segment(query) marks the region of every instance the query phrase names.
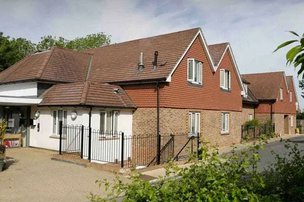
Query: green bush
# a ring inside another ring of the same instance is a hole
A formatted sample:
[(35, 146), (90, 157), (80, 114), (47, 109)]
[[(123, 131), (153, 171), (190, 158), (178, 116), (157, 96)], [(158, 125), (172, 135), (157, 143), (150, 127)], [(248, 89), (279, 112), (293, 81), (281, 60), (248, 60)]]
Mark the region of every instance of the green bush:
[(245, 122), (244, 127), (258, 127), (259, 125), (259, 121), (257, 119), (253, 119), (249, 121), (247, 121)]
[(138, 173), (133, 173), (130, 183), (125, 184), (118, 180), (111, 187), (108, 181), (98, 181), (100, 187), (105, 186), (110, 193), (108, 197), (92, 194), (88, 198), (93, 202), (109, 201), (109, 196), (115, 201), (118, 196), (123, 196), (123, 201), (131, 202), (140, 201), (228, 201), (248, 201), (252, 202), (257, 201), (303, 201), (304, 197), (304, 158), (296, 147), (285, 146), (290, 150), (289, 157), (284, 158), (277, 155), (275, 163), (263, 172), (259, 172), (258, 163), (260, 159), (258, 153), (261, 146), (257, 145), (245, 151), (237, 152), (234, 150), (225, 156), (220, 157), (217, 150), (202, 149), (202, 160), (196, 162), (188, 168), (180, 169), (174, 163), (170, 163), (166, 170), (166, 176), (161, 178), (155, 183), (152, 184), (147, 181), (141, 179)]

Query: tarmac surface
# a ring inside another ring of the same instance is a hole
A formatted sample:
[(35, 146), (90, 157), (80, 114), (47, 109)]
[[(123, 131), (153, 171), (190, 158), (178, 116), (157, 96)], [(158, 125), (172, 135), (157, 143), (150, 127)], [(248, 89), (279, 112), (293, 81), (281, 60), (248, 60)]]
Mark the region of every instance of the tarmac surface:
[(91, 191), (93, 193), (104, 194), (95, 182), (98, 179), (107, 179), (111, 182), (115, 178), (115, 174), (113, 173), (63, 162), (51, 160), (51, 158), (54, 153), (55, 152), (46, 150), (30, 148), (12, 148), (7, 150), (6, 156), (14, 158), (16, 162), (9, 161), (9, 166), (7, 169), (0, 173), (0, 202), (54, 202), (68, 202), (89, 201), (87, 197)]

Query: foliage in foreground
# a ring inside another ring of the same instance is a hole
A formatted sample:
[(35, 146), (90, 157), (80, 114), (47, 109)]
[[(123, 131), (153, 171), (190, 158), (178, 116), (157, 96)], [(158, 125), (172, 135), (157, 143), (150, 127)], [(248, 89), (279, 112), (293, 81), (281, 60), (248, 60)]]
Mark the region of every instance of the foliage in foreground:
[(217, 150), (210, 151), (206, 149), (202, 149), (202, 160), (194, 163), (191, 167), (182, 169), (171, 163), (167, 168), (167, 176), (152, 184), (147, 181), (141, 179), (139, 173), (134, 173), (131, 179), (131, 183), (125, 184), (117, 179), (115, 185), (111, 187), (108, 181), (98, 181), (100, 187), (105, 187), (111, 193), (108, 197), (92, 194), (88, 198), (93, 202), (109, 201), (109, 197), (114, 200), (123, 195), (123, 201), (131, 202), (140, 201), (253, 201), (304, 201), (304, 158), (296, 145), (292, 147), (288, 143), (285, 148), (289, 149), (289, 156), (284, 158), (277, 155), (275, 163), (263, 172), (259, 172), (259, 155), (257, 153), (261, 146), (257, 145), (246, 152), (233, 152), (225, 157), (220, 157)]

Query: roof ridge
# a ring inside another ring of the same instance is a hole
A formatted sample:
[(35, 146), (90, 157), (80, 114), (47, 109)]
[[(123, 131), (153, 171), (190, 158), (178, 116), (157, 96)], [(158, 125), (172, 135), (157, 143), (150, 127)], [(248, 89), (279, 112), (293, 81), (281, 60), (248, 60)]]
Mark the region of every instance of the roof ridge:
[(195, 30), (200, 30), (200, 28), (198, 27), (194, 28), (193, 28), (179, 31), (171, 32), (163, 34), (152, 36), (146, 37), (130, 40), (117, 43), (110, 44), (108, 45), (95, 48), (90, 49), (86, 49), (83, 51), (94, 50), (99, 49), (107, 47), (119, 45), (123, 44), (137, 41), (150, 39), (159, 37), (163, 37), (167, 35), (171, 35), (184, 32)]
[[(127, 106), (127, 104), (124, 100), (120, 95), (121, 92), (116, 94), (117, 96), (123, 104), (126, 108)], [(119, 85), (118, 87), (120, 88)], [(122, 89), (121, 88), (121, 90), (122, 90)]]
[[(37, 75), (38, 75), (37, 78), (41, 78), (45, 69), (47, 66), (50, 60), (50, 59), (54, 52), (55, 48), (53, 47), (52, 47), (48, 57), (45, 59), (47, 61), (43, 62), (43, 64), (41, 68), (39, 68)], [(48, 53), (47, 51), (46, 54)]]
[(209, 44), (208, 45), (208, 46), (221, 45), (225, 45), (223, 44), (229, 45), (229, 42), (220, 42), (222, 43)]
[(284, 73), (284, 71), (273, 71), (269, 72), (261, 72), (253, 73), (241, 74), (242, 76), (251, 75), (264, 74), (280, 73)]
[(86, 103), (88, 93), (90, 85), (91, 84), (87, 81), (83, 82), (84, 86), (83, 84), (83, 89), (81, 97), (80, 104), (81, 104), (85, 105)]

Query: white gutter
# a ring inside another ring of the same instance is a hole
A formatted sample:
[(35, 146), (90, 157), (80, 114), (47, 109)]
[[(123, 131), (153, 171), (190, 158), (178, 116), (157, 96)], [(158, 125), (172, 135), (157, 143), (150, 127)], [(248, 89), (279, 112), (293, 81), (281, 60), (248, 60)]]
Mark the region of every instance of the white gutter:
[(39, 104), (42, 100), (43, 99), (37, 98), (31, 98), (15, 97), (4, 97), (0, 96), (0, 104), (11, 105), (16, 105), (14, 104), (22, 105)]

